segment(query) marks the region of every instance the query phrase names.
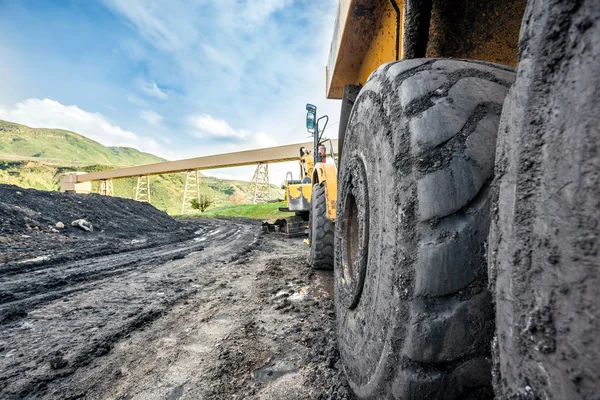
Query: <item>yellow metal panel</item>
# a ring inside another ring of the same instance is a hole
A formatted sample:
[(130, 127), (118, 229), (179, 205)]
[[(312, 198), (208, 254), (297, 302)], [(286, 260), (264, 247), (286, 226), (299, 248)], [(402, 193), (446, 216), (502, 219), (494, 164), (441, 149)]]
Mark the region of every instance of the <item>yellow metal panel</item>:
[(287, 197), (288, 209), (291, 211), (310, 211), (310, 205), (312, 190), (312, 184), (308, 183), (309, 184), (292, 184), (287, 186)]
[[(384, 12), (389, 6), (389, 0), (341, 0), (335, 24), (333, 37), (326, 72), (326, 94), (329, 99), (341, 99), (343, 92), (344, 85), (358, 82), (359, 72), (362, 63), (371, 46), (373, 39), (382, 27), (380, 21)], [(393, 26), (395, 30), (395, 18)]]
[(309, 182), (309, 184), (293, 184), (288, 186), (289, 190), (289, 194), (290, 198), (297, 198), (302, 196), (305, 197), (310, 203), (311, 196), (312, 186)]
[(313, 180), (314, 183), (320, 182), (324, 182), (326, 201), (326, 206), (327, 216), (331, 221), (335, 221), (336, 217), (337, 189), (337, 170), (334, 164), (317, 163), (315, 166), (315, 172)]
[[(328, 63), (326, 67), (326, 92), (328, 98), (341, 98), (343, 91), (343, 84), (339, 84), (352, 78), (352, 68), (344, 67), (339, 60), (343, 58), (341, 53), (345, 46), (345, 42), (342, 46), (342, 39), (344, 35), (349, 35), (350, 31), (346, 32), (346, 27), (351, 5), (351, 0), (339, 0), (339, 4), (338, 11), (334, 25), (334, 31), (329, 56)], [(347, 70), (350, 76), (346, 76)]]
[[(372, 72), (380, 66), (385, 63), (391, 62), (396, 60), (395, 48), (396, 44), (396, 14), (391, 4), (386, 0), (387, 7), (384, 10), (380, 19), (375, 25), (376, 32), (361, 63), (356, 84), (364, 85)], [(402, 32), (400, 23), (399, 36), (399, 46), (400, 54), (402, 54)], [(403, 8), (403, 0), (397, 0), (397, 5), (401, 11)]]
[(306, 185), (302, 185), (302, 195), (310, 202), (312, 194), (312, 184), (304, 184)]
[(330, 220), (335, 222), (336, 218), (337, 191), (337, 179), (330, 179), (326, 181), (325, 188), (326, 188), (327, 204), (327, 215)]

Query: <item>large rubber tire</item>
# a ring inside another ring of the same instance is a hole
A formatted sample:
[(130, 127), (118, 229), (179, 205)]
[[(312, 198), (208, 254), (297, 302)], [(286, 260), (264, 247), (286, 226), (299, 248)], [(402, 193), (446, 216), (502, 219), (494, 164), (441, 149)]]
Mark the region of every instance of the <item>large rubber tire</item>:
[(310, 249), (308, 259), (309, 263), (313, 268), (318, 269), (330, 270), (333, 269), (334, 246), (334, 234), (335, 230), (334, 223), (327, 218), (325, 189), (322, 183), (317, 183), (312, 187), (311, 204), (311, 210), (309, 222), (309, 237)]
[(373, 73), (361, 91), (352, 110), (343, 149), (344, 161), (340, 171), (335, 242), (335, 294), (339, 348), (345, 372), (351, 387), (360, 398), (385, 399), (425, 399), (488, 398), (492, 396), (491, 381), (490, 345), (494, 327), (491, 295), (487, 288), (487, 269), (485, 246), (489, 228), (489, 185), (492, 178), (497, 130), (504, 98), (515, 76), (511, 68), (486, 63), (449, 60), (414, 59), (384, 65)]
[(497, 397), (503, 399), (599, 399), (600, 394), (600, 88), (600, 4), (597, 0), (529, 0), (521, 33), (521, 50), (517, 79), (507, 98), (503, 111), (499, 136), (494, 191), (498, 192), (490, 235), (489, 267), (492, 286), (496, 288), (497, 340), (494, 344), (495, 386)]

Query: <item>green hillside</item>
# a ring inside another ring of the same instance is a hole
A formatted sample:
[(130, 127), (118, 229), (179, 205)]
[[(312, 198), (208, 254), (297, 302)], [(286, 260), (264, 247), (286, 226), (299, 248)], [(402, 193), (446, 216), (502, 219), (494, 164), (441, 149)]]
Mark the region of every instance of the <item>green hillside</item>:
[[(74, 171), (91, 172), (117, 168), (121, 166), (145, 164), (165, 161), (159, 157), (130, 148), (122, 147), (106, 147), (73, 132), (51, 129), (36, 129), (0, 120), (0, 183), (17, 185), (22, 187), (53, 191), (58, 190), (60, 178), (63, 173)], [(185, 180), (185, 173), (151, 176), (151, 201), (154, 206), (171, 214), (180, 214)], [(250, 182), (227, 180), (201, 176), (201, 194), (214, 200), (212, 208), (228, 205), (232, 203), (250, 202), (253, 194)], [(113, 180), (115, 197), (133, 198), (136, 181), (135, 177)], [(271, 185), (271, 196), (274, 200), (283, 198), (283, 192), (279, 187)], [(92, 188), (97, 191), (97, 183)]]
[(0, 120), (0, 159), (7, 160), (30, 160), (52, 165), (97, 165), (128, 166), (154, 163), (166, 161), (160, 157), (131, 148), (125, 147), (106, 147), (101, 144), (76, 133), (59, 129), (32, 128), (11, 122)]

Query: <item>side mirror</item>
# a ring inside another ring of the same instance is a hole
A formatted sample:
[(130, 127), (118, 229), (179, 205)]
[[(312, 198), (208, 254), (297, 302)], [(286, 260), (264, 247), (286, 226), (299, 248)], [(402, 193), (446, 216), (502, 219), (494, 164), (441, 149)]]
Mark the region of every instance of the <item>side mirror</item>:
[(314, 134), (316, 125), (316, 110), (317, 110), (316, 106), (315, 106), (311, 104), (307, 104), (306, 107), (307, 112), (306, 121), (306, 125), (307, 129), (310, 133)]

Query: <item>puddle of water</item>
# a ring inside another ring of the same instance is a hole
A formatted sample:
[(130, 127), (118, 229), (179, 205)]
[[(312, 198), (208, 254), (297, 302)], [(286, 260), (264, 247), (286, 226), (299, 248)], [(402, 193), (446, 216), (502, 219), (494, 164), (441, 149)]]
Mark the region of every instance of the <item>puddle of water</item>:
[(129, 242), (132, 244), (143, 243), (147, 242), (147, 239), (134, 239)]
[(202, 242), (206, 240), (208, 238), (206, 237), (201, 237), (197, 238), (194, 238), (194, 241), (197, 242)]

